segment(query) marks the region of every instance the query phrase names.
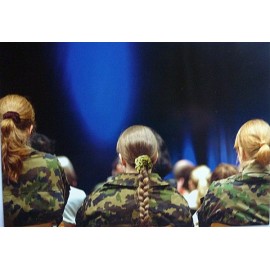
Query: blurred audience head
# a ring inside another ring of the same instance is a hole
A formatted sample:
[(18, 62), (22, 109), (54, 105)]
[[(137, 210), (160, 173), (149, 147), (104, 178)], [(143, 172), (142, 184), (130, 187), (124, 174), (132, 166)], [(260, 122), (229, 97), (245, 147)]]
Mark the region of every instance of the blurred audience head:
[(199, 184), (201, 186), (208, 186), (208, 182), (211, 175), (211, 171), (209, 167), (205, 165), (198, 165), (191, 171), (190, 178), (188, 182), (189, 186), (189, 188), (191, 191), (198, 188)]
[(49, 138), (46, 135), (39, 133), (36, 132), (32, 134), (30, 138), (30, 143), (33, 148), (39, 151), (52, 154), (55, 154), (55, 141)]
[(191, 161), (184, 159), (183, 159), (176, 162), (173, 167), (173, 171), (174, 179), (176, 180), (177, 184), (177, 190), (180, 192), (182, 189), (189, 190), (188, 185), (188, 181), (190, 177), (191, 172), (195, 167), (195, 163), (194, 165)]
[(209, 180), (209, 184), (210, 184), (214, 181), (215, 181), (227, 178), (230, 176), (237, 174), (239, 171), (238, 172), (238, 167), (234, 165), (226, 163), (220, 163), (213, 171)]

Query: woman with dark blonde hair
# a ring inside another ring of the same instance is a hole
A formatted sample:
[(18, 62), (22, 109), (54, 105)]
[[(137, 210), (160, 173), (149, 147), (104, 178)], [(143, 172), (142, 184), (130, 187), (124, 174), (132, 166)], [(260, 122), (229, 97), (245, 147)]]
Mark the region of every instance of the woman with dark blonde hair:
[(55, 156), (41, 152), (36, 151), (30, 147), (29, 139), (35, 125), (35, 113), (31, 104), (26, 98), (19, 95), (8, 95), (0, 99), (1, 142), (2, 158), (4, 222), (5, 226), (57, 226), (62, 220), (62, 216), (67, 199), (69, 195), (69, 186), (63, 170)]
[(214, 181), (210, 186), (208, 192), (205, 197), (203, 203), (198, 211), (199, 226), (213, 226), (213, 224), (220, 223), (233, 226), (254, 225), (265, 225), (269, 224), (270, 188), (270, 127), (268, 123), (261, 119), (255, 119), (247, 122), (240, 128), (236, 136), (234, 148), (235, 147), (240, 165), (240, 173), (218, 181)]
[(168, 183), (162, 180), (158, 174), (152, 173), (152, 169), (158, 157), (158, 146), (156, 138), (151, 129), (145, 126), (140, 125), (136, 125), (128, 128), (121, 134), (118, 140), (116, 148), (120, 159), (126, 171), (114, 176), (99, 188), (88, 196), (77, 213), (76, 222), (77, 226), (141, 226), (145, 227), (150, 226), (193, 226), (191, 213), (187, 203), (183, 197)]

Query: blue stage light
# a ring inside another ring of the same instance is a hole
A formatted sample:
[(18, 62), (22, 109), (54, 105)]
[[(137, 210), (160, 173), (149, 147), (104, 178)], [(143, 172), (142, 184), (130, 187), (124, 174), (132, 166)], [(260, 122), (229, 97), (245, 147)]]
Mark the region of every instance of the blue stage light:
[(214, 170), (216, 166), (220, 163), (229, 163), (235, 165), (236, 163), (236, 154), (234, 148), (233, 150), (234, 140), (234, 136), (230, 135), (229, 130), (225, 131), (224, 127), (220, 125), (218, 128), (212, 128), (208, 140), (208, 148), (207, 152), (208, 166), (212, 169), (210, 170)]
[(195, 153), (192, 141), (191, 136), (190, 134), (186, 134), (184, 138), (183, 147), (183, 158), (191, 161), (195, 164), (197, 164)]
[(133, 52), (134, 48), (132, 44), (128, 43), (68, 43), (63, 46), (66, 50), (65, 57), (65, 81), (70, 94), (71, 100), (74, 105), (74, 110), (78, 113), (78, 117), (88, 133), (91, 141), (99, 147), (105, 147), (109, 145), (115, 145), (117, 139), (120, 133), (126, 126), (133, 114), (133, 106), (136, 105), (135, 73)]

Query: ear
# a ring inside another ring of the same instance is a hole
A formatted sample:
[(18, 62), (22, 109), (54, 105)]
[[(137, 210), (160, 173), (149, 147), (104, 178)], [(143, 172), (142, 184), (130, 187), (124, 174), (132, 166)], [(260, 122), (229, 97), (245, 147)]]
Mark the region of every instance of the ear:
[(154, 156), (153, 164), (155, 164), (157, 161), (159, 156), (157, 151), (155, 158)]
[(238, 157), (240, 164), (247, 159), (247, 156), (245, 152), (242, 147), (239, 147), (238, 152)]
[(29, 135), (31, 135), (33, 130), (33, 125), (31, 125), (29, 129)]
[(120, 153), (119, 154), (119, 159), (123, 166), (126, 166), (126, 162), (122, 157)]

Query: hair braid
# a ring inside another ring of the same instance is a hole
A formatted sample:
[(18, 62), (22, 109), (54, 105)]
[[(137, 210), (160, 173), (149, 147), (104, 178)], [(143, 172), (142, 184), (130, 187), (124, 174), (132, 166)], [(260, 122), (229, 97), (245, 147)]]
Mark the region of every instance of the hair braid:
[(116, 150), (120, 154), (122, 158), (130, 168), (135, 169), (138, 174), (136, 178), (138, 181), (138, 187), (136, 191), (135, 199), (139, 209), (139, 220), (137, 225), (144, 226), (152, 226), (153, 223), (149, 214), (149, 206), (150, 198), (149, 200), (150, 180), (150, 174), (158, 156), (158, 145), (157, 140), (154, 134), (150, 128), (145, 126), (139, 125), (135, 125), (126, 129), (120, 136), (117, 142)]
[(140, 225), (143, 226), (150, 226), (149, 206), (149, 176), (147, 171), (144, 167), (139, 174), (138, 181), (139, 179), (139, 184), (137, 192), (138, 193), (139, 209)]

